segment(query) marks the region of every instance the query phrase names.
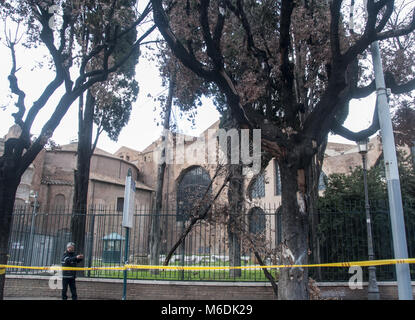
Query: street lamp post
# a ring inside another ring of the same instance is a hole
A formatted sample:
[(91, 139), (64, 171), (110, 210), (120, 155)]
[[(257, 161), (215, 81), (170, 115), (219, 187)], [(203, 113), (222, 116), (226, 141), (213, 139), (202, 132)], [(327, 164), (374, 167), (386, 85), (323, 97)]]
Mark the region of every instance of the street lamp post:
[[(366, 157), (368, 150), (368, 139), (367, 139), (357, 142), (359, 151), (362, 157), (363, 171), (364, 184), (365, 202), (365, 207), (367, 226), (368, 253), (369, 260), (374, 260), (374, 254), (372, 233), (370, 213), (370, 209), (368, 193), (367, 176), (367, 172)], [(369, 266), (368, 269), (369, 273), (368, 296), (368, 300), (379, 300), (380, 298), (378, 286), (376, 278), (376, 266)]]
[(32, 261), (34, 245), (34, 235), (36, 219), (38, 202), (38, 192), (31, 191), (30, 195), (34, 198), (33, 208), (32, 212), (31, 221), (30, 235), (29, 240), (29, 246), (26, 250), (27, 255), (28, 259), (28, 264), (29, 262), (31, 267), (33, 265)]

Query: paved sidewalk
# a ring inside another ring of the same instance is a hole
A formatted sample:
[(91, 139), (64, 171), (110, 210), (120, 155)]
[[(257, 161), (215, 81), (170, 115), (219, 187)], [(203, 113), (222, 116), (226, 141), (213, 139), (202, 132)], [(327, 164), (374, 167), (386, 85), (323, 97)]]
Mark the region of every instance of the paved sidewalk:
[[(61, 298), (57, 297), (38, 297), (40, 296), (34, 297), (6, 297), (8, 296), (4, 297), (4, 300), (61, 300)], [(80, 298), (77, 300), (105, 300), (103, 299), (84, 299)], [(68, 300), (71, 300), (70, 296)]]
[(55, 297), (6, 297), (8, 296), (4, 297), (4, 300), (60, 300), (59, 298)]

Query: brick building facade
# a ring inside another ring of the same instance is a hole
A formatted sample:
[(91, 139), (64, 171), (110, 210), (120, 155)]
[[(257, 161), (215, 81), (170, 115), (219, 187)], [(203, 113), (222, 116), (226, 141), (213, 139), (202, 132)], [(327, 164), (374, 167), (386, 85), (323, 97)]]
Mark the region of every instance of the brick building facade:
[[(139, 151), (123, 146), (113, 154), (97, 148), (92, 157), (90, 179), (88, 194), (88, 205), (120, 207), (124, 192), (124, 183), (127, 172), (130, 167), (136, 182), (137, 191), (136, 198), (136, 206), (149, 208), (153, 206), (157, 180), (157, 173), (158, 159), (163, 141), (161, 137), (143, 150)], [(74, 172), (76, 168), (76, 156), (77, 144), (74, 142), (54, 149), (44, 149), (26, 171), (19, 186), (16, 196), (16, 205), (23, 205), (33, 201), (33, 195), (37, 193), (40, 205), (47, 211), (57, 208), (71, 209), (74, 186)], [(218, 142), (215, 138), (219, 125), (219, 121), (208, 128), (198, 137), (182, 136), (184, 160), (179, 162), (175, 157), (173, 163), (167, 164), (165, 171), (163, 197), (163, 210), (177, 209), (179, 186), (186, 174), (196, 174), (203, 171), (211, 178), (215, 175), (218, 166), (207, 161), (208, 150), (218, 149)], [(245, 197), (251, 206), (259, 206), (268, 205), (272, 207), (278, 207), (281, 200), (281, 188), (277, 162), (272, 159), (263, 174), (253, 179), (248, 176), (245, 182)], [(356, 145), (335, 143), (328, 142), (322, 169), (320, 189), (324, 190), (323, 177), (335, 173), (347, 173), (357, 166), (361, 166), (361, 158)], [(370, 140), (367, 158), (369, 169), (377, 162), (382, 153), (382, 145), (379, 137), (375, 137)], [(16, 135), (16, 126), (13, 126), (5, 137), (0, 140), (0, 153), (7, 138)], [(212, 189), (213, 193), (221, 186), (222, 176), (213, 181)], [(169, 143), (177, 142), (178, 136), (170, 133), (166, 137)], [(406, 153), (411, 151), (407, 148)]]

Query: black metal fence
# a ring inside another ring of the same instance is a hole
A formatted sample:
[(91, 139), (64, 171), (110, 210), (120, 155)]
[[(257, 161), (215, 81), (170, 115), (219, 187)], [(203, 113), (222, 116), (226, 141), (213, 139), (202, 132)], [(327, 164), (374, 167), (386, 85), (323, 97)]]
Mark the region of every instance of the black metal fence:
[[(9, 246), (9, 264), (20, 265), (45, 266), (60, 265), (60, 259), (71, 236), (70, 226), (73, 215), (64, 209), (46, 213), (41, 211), (37, 213), (31, 208), (15, 210)], [(318, 263), (368, 260), (365, 208), (362, 202), (333, 207), (321, 206), (317, 215), (318, 223), (317, 234), (310, 236), (310, 263)], [(122, 214), (114, 208), (90, 208), (85, 217), (85, 228), (84, 267), (118, 266), (124, 264), (125, 230), (122, 226)], [(170, 259), (169, 265), (218, 267), (232, 265), (228, 225), (221, 219), (209, 218), (198, 221)], [(281, 235), (280, 217), (275, 207), (261, 208), (257, 207), (240, 216), (241, 225), (245, 232), (240, 238), (240, 266), (259, 265), (252, 250), (256, 245), (266, 264), (277, 264), (277, 250)], [(239, 272), (231, 272), (227, 270), (204, 270), (192, 271), (135, 269), (128, 272), (128, 277), (132, 279), (227, 281), (267, 281), (261, 269), (244, 269)], [(150, 265), (151, 210), (146, 209), (136, 210), (130, 235), (129, 264)], [(376, 202), (371, 203), (371, 212), (375, 255), (375, 259), (387, 259), (394, 258), (389, 213), (387, 202)], [(169, 251), (178, 240), (189, 222), (179, 218), (173, 210), (159, 214), (161, 223), (160, 250), (159, 261), (163, 263)], [(309, 268), (309, 275), (320, 281), (348, 281), (351, 276), (348, 272), (349, 268)], [(415, 203), (405, 203), (404, 208), (409, 257), (415, 257)], [(79, 276), (92, 277), (121, 278), (124, 272), (112, 270), (79, 271)], [(377, 267), (377, 279), (384, 281), (396, 280), (395, 265)], [(50, 274), (43, 271), (19, 269), (9, 269), (7, 273), (22, 274)], [(415, 281), (415, 267), (411, 265), (411, 276)], [(271, 273), (278, 279), (278, 271), (272, 268)], [(367, 272), (365, 267), (364, 276), (367, 280)]]
[[(35, 213), (20, 209), (13, 214), (13, 226), (9, 246), (9, 264), (17, 265), (46, 266), (59, 265), (67, 242), (71, 239), (70, 224), (74, 215), (64, 210), (47, 213)], [(124, 261), (125, 239), (125, 230), (122, 226), (122, 214), (113, 208), (90, 208), (85, 217), (85, 228), (84, 267), (112, 267), (122, 265)], [(229, 266), (230, 262), (228, 231), (226, 225), (219, 219), (207, 219), (198, 221), (170, 259), (169, 266), (200, 266), (204, 267)], [(134, 279), (181, 280), (228, 281), (267, 281), (261, 269), (243, 270), (239, 272), (229, 272), (229, 270), (206, 270), (194, 271), (133, 269), (128, 272), (128, 277)], [(128, 260), (130, 264), (143, 265), (150, 265), (151, 220), (153, 216), (148, 209), (136, 210), (130, 232)], [(258, 219), (251, 214), (241, 215), (240, 219), (248, 230), (255, 230), (248, 236), (254, 241), (261, 240), (262, 252), (275, 250), (275, 215), (262, 210), (262, 216)], [(159, 262), (163, 263), (169, 251), (178, 240), (189, 221), (180, 218), (175, 211), (159, 213), (161, 230)], [(118, 278), (123, 277), (123, 271), (109, 270), (93, 270), (78, 273), (80, 276)], [(240, 257), (242, 266), (258, 264), (252, 251), (241, 246)], [(17, 269), (9, 269), (7, 273), (48, 274), (43, 271)], [(265, 257), (266, 264), (272, 264), (271, 257)]]
[[(314, 239), (317, 243), (318, 252), (312, 252), (311, 261), (315, 263), (342, 262), (368, 260), (367, 231), (367, 226), (364, 202), (349, 202), (342, 204), (338, 204), (334, 207), (323, 205), (319, 208), (317, 235)], [(387, 200), (370, 201), (370, 212), (375, 259), (394, 259), (393, 243), (388, 204)], [(409, 257), (415, 257), (415, 203), (407, 202), (404, 206), (404, 214)], [(351, 276), (348, 272), (349, 268), (312, 268), (309, 275), (316, 279), (324, 281), (348, 281)], [(376, 266), (377, 281), (389, 281), (396, 280), (395, 265)], [(411, 279), (415, 281), (415, 265), (410, 265)], [(366, 282), (368, 275), (367, 268), (363, 268), (363, 275)], [(310, 235), (310, 241), (314, 238)]]

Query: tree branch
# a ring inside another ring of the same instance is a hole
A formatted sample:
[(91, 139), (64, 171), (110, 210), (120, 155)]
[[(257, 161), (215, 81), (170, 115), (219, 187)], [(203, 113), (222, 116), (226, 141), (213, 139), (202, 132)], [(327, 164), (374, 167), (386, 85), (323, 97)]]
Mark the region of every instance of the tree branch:
[(384, 33), (379, 33), (376, 37), (376, 39), (380, 41), (383, 40), (390, 38), (395, 38), (407, 35), (415, 30), (415, 10), (413, 10), (412, 15), (412, 19), (410, 23), (405, 27), (397, 30), (393, 30), (382, 32)]
[[(205, 218), (210, 210), (213, 204), (219, 196), (230, 179), (230, 174), (228, 174), (225, 179), (221, 187), (216, 194), (214, 198), (210, 201), (208, 206), (203, 210), (203, 212), (197, 215), (192, 217), (189, 224), (185, 230), (182, 233), (177, 241), (170, 250), (166, 257), (164, 263), (162, 265), (167, 266), (172, 256), (181, 243), (183, 242), (192, 229), (196, 222)], [(214, 179), (212, 179), (210, 183), (209, 189)], [(206, 194), (207, 193), (205, 193), (204, 198)]]
[(49, 26), (49, 15), (46, 11), (44, 12), (41, 11), (41, 13), (38, 18), (40, 23), (42, 24), (42, 30), (40, 34), (41, 39), (46, 46), (53, 59), (56, 70), (56, 72), (62, 76), (65, 82), (65, 86), (67, 91), (71, 90), (73, 83), (70, 76), (69, 71), (69, 66), (64, 67), (64, 60), (61, 52), (55, 47), (54, 43), (54, 39), (53, 32)]
[(100, 136), (104, 130), (105, 129), (101, 126), (98, 126), (96, 132), (96, 136), (93, 144), (91, 150), (91, 154), (93, 154), (95, 150)]
[[(415, 78), (410, 80), (405, 83), (401, 84), (397, 84), (395, 79), (393, 75), (389, 72), (384, 73), (386, 87), (391, 89), (392, 94), (402, 94), (407, 93), (415, 89)], [(355, 88), (352, 95), (352, 99), (357, 99), (364, 98), (376, 91), (376, 84), (374, 79), (370, 84), (364, 87)]]
[(15, 51), (15, 42), (12, 42), (10, 38), (8, 41), (8, 46), (11, 51), (12, 61), (12, 68), (8, 77), (10, 89), (13, 94), (17, 95), (18, 99), (15, 105), (18, 109), (18, 112), (12, 114), (15, 120), (15, 123), (19, 125), (23, 130), (23, 121), (22, 119), (26, 110), (24, 99), (25, 99), (25, 93), (20, 89), (18, 85), (18, 81), (16, 75), (17, 69), (17, 65)]
[(199, 76), (209, 81), (214, 81), (214, 75), (212, 71), (205, 69), (204, 65), (193, 56), (183, 45), (170, 28), (168, 20), (166, 13), (163, 8), (161, 0), (152, 0), (154, 21), (162, 35), (175, 55), (180, 58), (180, 60), (184, 65), (195, 73)]
[(151, 2), (148, 2), (147, 6), (146, 7), (143, 11), (140, 16), (131, 26), (127, 28), (119, 34), (117, 36), (118, 38), (122, 37), (138, 26), (144, 19), (148, 16), (152, 9)]
[[(100, 79), (101, 78), (107, 74), (114, 72), (126, 62), (135, 51), (139, 49), (142, 41), (150, 34), (155, 30), (156, 26), (154, 25), (144, 33), (131, 47), (130, 51), (122, 58), (115, 64), (111, 67), (107, 69), (104, 67), (109, 65), (105, 64), (103, 69), (94, 70), (84, 74), (82, 77), (78, 79), (76, 83), (76, 87), (90, 87), (90, 83), (96, 83), (96, 78)], [(91, 78), (88, 82), (82, 85), (80, 84), (87, 78)], [(107, 61), (109, 56), (107, 54), (105, 62)], [(80, 89), (83, 90), (85, 89)]]
[(386, 10), (385, 14), (381, 20), (381, 24), (376, 28), (377, 17), (382, 8), (386, 5), (393, 4), (394, 0), (379, 0), (378, 2), (374, 2), (374, 0), (368, 0), (367, 7), (368, 16), (364, 32), (361, 38), (356, 41), (354, 45), (349, 48), (343, 55), (343, 62), (347, 64), (354, 60), (358, 55), (364, 52), (368, 48), (371, 43), (375, 41), (377, 37), (376, 33), (380, 31), (379, 28), (386, 18), (389, 13), (389, 9)]
[[(210, 31), (208, 12), (210, 0), (202, 0), (199, 8), (200, 13), (199, 18), (200, 24), (202, 28), (202, 32), (207, 48), (207, 52), (208, 56), (212, 59), (215, 69), (219, 70), (223, 69), (223, 58), (220, 51), (219, 42), (213, 41)], [(215, 35), (219, 39), (219, 35)]]
[[(235, 15), (240, 21), (247, 37), (247, 47), (248, 51), (253, 53), (254, 57), (257, 59), (259, 66), (267, 71), (268, 75), (270, 68), (268, 64), (268, 56), (266, 51), (259, 49), (256, 45), (252, 34), (251, 27), (245, 13), (242, 2), (241, 0), (237, 0), (237, 7), (233, 6), (229, 0), (224, 0), (227, 6)], [(263, 63), (267, 64), (265, 69)], [(264, 41), (264, 42), (266, 46), (266, 42)]]
[(342, 4), (342, 0), (335, 0), (331, 2), (330, 7), (331, 16), (330, 29), (330, 38), (332, 58), (332, 59), (335, 65), (341, 57), (340, 45), (339, 30), (340, 17), (341, 15), (340, 9)]
[(288, 0), (282, 0), (281, 7), (280, 32), (279, 46), (280, 60), (280, 69), (282, 74), (281, 89), (281, 98), (284, 102), (285, 106), (285, 114), (288, 121), (294, 120), (297, 114), (294, 107), (295, 102), (295, 95), (293, 94), (294, 82), (294, 71), (293, 64), (289, 58), (289, 53), (291, 40), (290, 39), (291, 17), (294, 7), (294, 1)]
[(180, 60), (183, 65), (192, 71), (197, 75), (207, 81), (216, 83), (223, 92), (227, 99), (227, 102), (231, 110), (233, 115), (239, 123), (252, 128), (252, 125), (245, 113), (244, 109), (240, 103), (240, 98), (233, 82), (230, 76), (225, 70), (216, 68), (212, 70), (206, 69), (183, 45), (170, 28), (166, 13), (163, 8), (161, 0), (152, 0), (153, 6), (153, 14), (155, 22), (160, 32), (168, 44), (174, 55)]
[(49, 99), (53, 94), (60, 86), (63, 83), (64, 79), (60, 73), (57, 73), (54, 80), (51, 81), (45, 89), (39, 98), (34, 102), (32, 106), (29, 110), (26, 118), (24, 124), (25, 128), (29, 131), (30, 131), (32, 125), (38, 113), (45, 105)]
[(332, 130), (334, 133), (339, 135), (349, 140), (354, 141), (358, 141), (368, 137), (376, 133), (380, 128), (379, 120), (378, 116), (377, 107), (377, 103), (374, 112), (372, 123), (367, 129), (357, 132), (353, 132), (343, 126), (335, 119), (333, 125)]

